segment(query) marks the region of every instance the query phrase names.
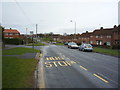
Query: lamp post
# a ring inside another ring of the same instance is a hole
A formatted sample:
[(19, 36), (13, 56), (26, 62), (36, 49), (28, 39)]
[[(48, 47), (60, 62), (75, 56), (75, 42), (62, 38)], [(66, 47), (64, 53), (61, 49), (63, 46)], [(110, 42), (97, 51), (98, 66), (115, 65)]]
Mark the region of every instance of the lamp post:
[(70, 20), (70, 22), (74, 22), (75, 28), (74, 26), (75, 32), (76, 35), (76, 21)]
[(74, 22), (75, 28), (74, 26), (75, 32), (75, 40), (76, 38), (76, 21), (70, 20), (70, 22)]

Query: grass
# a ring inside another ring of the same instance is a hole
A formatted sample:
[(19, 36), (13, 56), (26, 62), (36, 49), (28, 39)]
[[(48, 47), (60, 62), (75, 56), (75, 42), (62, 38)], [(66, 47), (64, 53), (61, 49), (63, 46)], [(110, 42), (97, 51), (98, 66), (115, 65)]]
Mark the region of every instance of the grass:
[[(39, 43), (35, 43), (34, 46), (44, 46), (45, 44), (38, 42)], [(29, 44), (25, 45), (27, 46), (33, 46), (33, 44), (31, 43)]]
[(102, 48), (94, 47), (93, 51), (96, 52), (106, 54), (115, 56), (119, 56), (120, 58), (120, 52), (117, 51), (112, 49), (108, 49)]
[[(31, 48), (18, 47), (14, 48), (8, 49), (7, 50), (3, 50), (2, 54), (3, 52), (3, 55), (20, 55), (26, 53), (32, 53), (33, 51), (33, 49)], [(35, 54), (36, 53), (40, 51), (39, 50), (34, 49)]]
[(51, 38), (49, 38), (45, 37), (47, 38), (43, 38), (40, 40), (46, 42), (53, 41)]
[(54, 45), (65, 45), (62, 43), (57, 43)]
[(3, 70), (2, 73), (3, 76), (2, 79), (3, 82), (2, 83), (3, 86), (1, 87), (6, 88), (34, 88), (34, 76), (33, 78), (35, 69), (36, 68), (37, 60), (33, 59), (20, 59), (16, 57), (7, 56), (3, 56), (2, 69)]

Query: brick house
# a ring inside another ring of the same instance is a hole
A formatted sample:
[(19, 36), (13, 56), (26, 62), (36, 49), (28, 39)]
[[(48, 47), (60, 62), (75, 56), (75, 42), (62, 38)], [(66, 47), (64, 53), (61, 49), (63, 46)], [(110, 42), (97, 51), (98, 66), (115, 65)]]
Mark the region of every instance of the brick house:
[(3, 31), (4, 35), (4, 38), (11, 38), (9, 39), (14, 38), (20, 38), (20, 32), (18, 30), (14, 29), (10, 29), (12, 28), (8, 29), (4, 29), (4, 33)]
[(114, 45), (119, 44), (120, 46), (120, 24), (118, 27), (114, 27), (113, 31), (113, 35), (112, 44)]
[(112, 40), (113, 36), (112, 37), (113, 33), (113, 28), (109, 28), (103, 29), (103, 27), (102, 27), (99, 29), (94, 30), (90, 37), (90, 44), (97, 45), (111, 45), (112, 44)]
[(86, 33), (82, 33), (78, 38), (78, 42), (79, 44), (84, 43), (90, 43), (90, 35), (93, 33), (91, 32), (86, 31)]

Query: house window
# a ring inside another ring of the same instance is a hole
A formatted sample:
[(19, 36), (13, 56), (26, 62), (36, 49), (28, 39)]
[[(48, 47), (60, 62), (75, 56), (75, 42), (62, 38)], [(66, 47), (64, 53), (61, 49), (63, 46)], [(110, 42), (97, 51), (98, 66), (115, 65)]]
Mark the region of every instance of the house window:
[(9, 33), (9, 35), (13, 35), (13, 33)]
[(111, 45), (110, 42), (105, 43), (109, 46)]
[(102, 45), (102, 41), (101, 40), (97, 40), (96, 43), (98, 45)]
[(98, 36), (95, 37), (98, 38)]
[(15, 35), (19, 35), (17, 32)]
[(9, 37), (11, 39), (14, 37)]
[(111, 38), (111, 36), (109, 35), (107, 35), (107, 38)]
[(89, 36), (92, 38), (94, 36)]
[(8, 35), (8, 33), (5, 33), (5, 35)]
[(102, 34), (100, 37), (101, 38), (103, 38)]
[(115, 44), (120, 44), (120, 40), (115, 40)]
[(94, 41), (90, 41), (91, 45), (93, 42)]

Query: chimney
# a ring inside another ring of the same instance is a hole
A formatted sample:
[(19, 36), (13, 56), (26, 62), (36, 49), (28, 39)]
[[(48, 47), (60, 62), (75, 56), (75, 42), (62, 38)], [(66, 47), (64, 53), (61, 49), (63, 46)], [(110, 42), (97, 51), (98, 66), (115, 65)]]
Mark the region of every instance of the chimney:
[(12, 30), (12, 28), (9, 29)]
[(104, 27), (99, 28), (102, 30), (103, 28)]
[(114, 25), (114, 29), (115, 28), (118, 26)]
[(88, 31), (85, 32), (88, 33)]

